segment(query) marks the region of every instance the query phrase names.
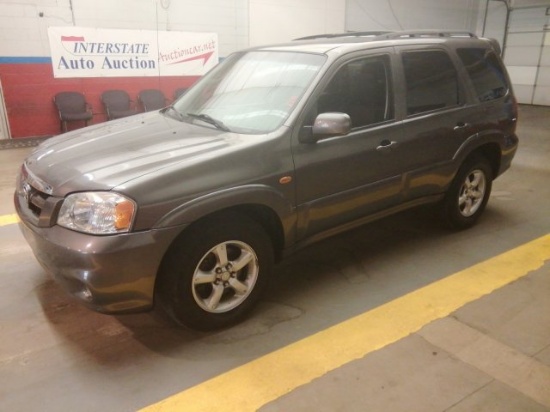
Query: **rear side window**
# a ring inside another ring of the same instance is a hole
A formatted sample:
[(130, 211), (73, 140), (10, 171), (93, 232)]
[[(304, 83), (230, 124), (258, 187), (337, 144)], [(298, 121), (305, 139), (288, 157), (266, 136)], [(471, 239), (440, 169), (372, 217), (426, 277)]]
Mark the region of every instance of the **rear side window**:
[(494, 52), (490, 50), (481, 48), (462, 48), (457, 50), (457, 54), (466, 68), (478, 97), (480, 101), (487, 101), (497, 99), (505, 95), (509, 88), (503, 70), (503, 68)]
[(445, 51), (432, 51), (406, 52), (402, 55), (406, 84), (406, 94), (407, 114), (411, 115), (455, 106), (459, 104), (459, 86), (457, 72), (450, 58)]

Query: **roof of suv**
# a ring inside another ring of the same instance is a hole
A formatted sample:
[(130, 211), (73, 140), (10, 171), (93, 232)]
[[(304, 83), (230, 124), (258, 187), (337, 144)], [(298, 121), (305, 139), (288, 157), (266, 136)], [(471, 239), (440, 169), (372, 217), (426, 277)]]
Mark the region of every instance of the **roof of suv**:
[(332, 49), (346, 47), (346, 44), (351, 49), (360, 44), (364, 45), (370, 43), (374, 47), (381, 47), (399, 44), (422, 43), (457, 41), (477, 41), (482, 40), (489, 43), (498, 54), (500, 54), (500, 46), (496, 40), (485, 38), (479, 38), (474, 34), (465, 31), (449, 32), (433, 30), (425, 30), (421, 31), (407, 31), (391, 32), (379, 31), (357, 32), (350, 32), (334, 34), (323, 34), (304, 37), (295, 39), (293, 42), (282, 44), (260, 47), (260, 49), (294, 50), (298, 49), (307, 52), (311, 52), (324, 53)]

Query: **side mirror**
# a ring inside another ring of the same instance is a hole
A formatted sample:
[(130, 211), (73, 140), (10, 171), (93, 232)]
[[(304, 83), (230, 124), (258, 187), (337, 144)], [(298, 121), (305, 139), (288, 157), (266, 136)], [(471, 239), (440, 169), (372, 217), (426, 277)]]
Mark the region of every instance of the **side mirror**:
[(322, 139), (338, 136), (342, 136), (348, 134), (351, 129), (351, 120), (348, 114), (336, 112), (329, 112), (327, 113), (322, 113), (317, 116), (312, 127), (307, 127), (308, 130), (304, 130), (300, 137), (300, 141), (303, 143), (315, 143)]

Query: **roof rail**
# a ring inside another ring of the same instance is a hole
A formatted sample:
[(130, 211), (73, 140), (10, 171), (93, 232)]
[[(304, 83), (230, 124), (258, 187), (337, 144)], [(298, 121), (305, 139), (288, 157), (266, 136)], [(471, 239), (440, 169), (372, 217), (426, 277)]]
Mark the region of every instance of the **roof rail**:
[(386, 34), (392, 32), (384, 31), (366, 31), (358, 32), (350, 31), (352, 32), (338, 33), (334, 33), (314, 35), (293, 39), (294, 41), (309, 40), (319, 39), (351, 37), (374, 37)]
[(419, 30), (417, 31), (406, 31), (392, 32), (382, 33), (379, 37), (386, 39), (416, 38), (442, 37), (465, 38), (477, 38), (477, 36), (471, 32), (461, 31), (450, 31), (428, 30)]
[(478, 38), (475, 34), (465, 31), (452, 31), (430, 30), (416, 30), (414, 31), (399, 31), (395, 32), (389, 31), (367, 31), (357, 32), (353, 31), (342, 33), (332, 33), (307, 36), (294, 39), (296, 41), (322, 39), (349, 38), (365, 38), (365, 37), (390, 40), (391, 39), (422, 38), (432, 38), (436, 37), (455, 38)]

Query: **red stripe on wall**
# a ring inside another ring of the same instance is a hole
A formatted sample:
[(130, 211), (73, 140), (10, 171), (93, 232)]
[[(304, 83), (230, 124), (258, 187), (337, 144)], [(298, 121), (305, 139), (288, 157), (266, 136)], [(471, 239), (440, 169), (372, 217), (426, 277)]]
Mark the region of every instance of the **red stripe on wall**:
[(61, 40), (63, 41), (67, 41), (84, 42), (85, 40), (86, 39), (82, 36), (61, 36)]
[[(52, 99), (56, 93), (63, 91), (78, 91), (84, 94), (94, 113), (93, 124), (106, 121), (104, 110), (99, 97), (103, 91), (111, 89), (122, 89), (128, 92), (132, 99), (136, 102), (139, 90), (154, 88), (159, 89), (172, 101), (175, 89), (183, 87), (190, 87), (199, 77), (176, 76), (170, 77), (81, 78), (77, 79), (54, 79), (51, 63), (22, 64), (10, 63), (0, 65), (0, 75), (12, 138), (51, 136), (60, 133), (59, 118)], [(82, 125), (70, 125), (74, 128)]]

